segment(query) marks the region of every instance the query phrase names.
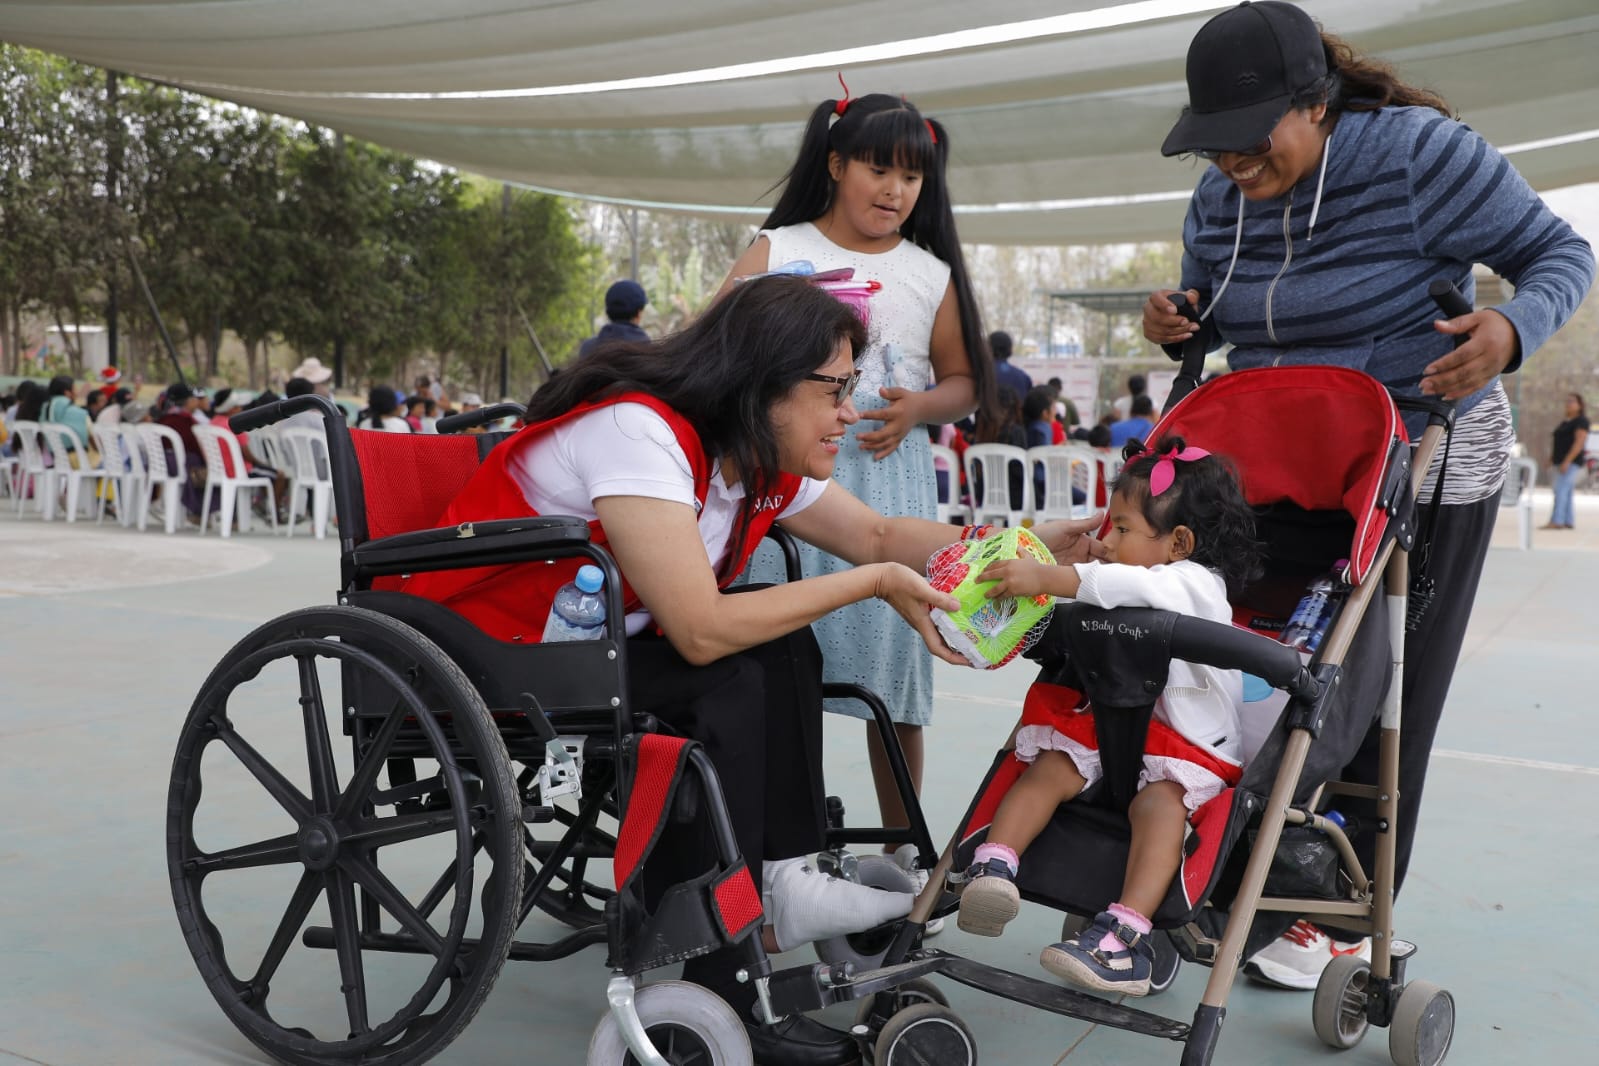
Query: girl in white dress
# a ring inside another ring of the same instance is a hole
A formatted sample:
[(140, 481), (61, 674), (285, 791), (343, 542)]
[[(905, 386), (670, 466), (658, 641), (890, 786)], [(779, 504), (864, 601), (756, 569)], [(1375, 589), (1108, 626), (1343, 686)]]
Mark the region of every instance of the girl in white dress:
[[(852, 396), (862, 422), (851, 427), (832, 477), (884, 516), (935, 517), (936, 481), (924, 424), (952, 423), (993, 402), (994, 374), (954, 223), (944, 175), (950, 148), (947, 131), (899, 96), (872, 94), (861, 98), (823, 101), (813, 112), (779, 200), (752, 246), (734, 264), (723, 293), (739, 278), (807, 259), (817, 271), (853, 266), (857, 280), (877, 280), (883, 288), (870, 299), (869, 345), (857, 364), (862, 376)], [(858, 683), (885, 698), (918, 792), (923, 762), (921, 728), (930, 721), (932, 701), (931, 657), (925, 646), (897, 626), (887, 605), (869, 601), (832, 613), (814, 627), (826, 660), (825, 680)], [(908, 822), (874, 727), (867, 725), (868, 748), (884, 825), (903, 826)], [(847, 562), (808, 546), (801, 546), (806, 577), (848, 568)], [(781, 581), (783, 572), (775, 553), (763, 551), (750, 566), (751, 581)], [(868, 719), (866, 707), (854, 701), (829, 701), (828, 711)]]

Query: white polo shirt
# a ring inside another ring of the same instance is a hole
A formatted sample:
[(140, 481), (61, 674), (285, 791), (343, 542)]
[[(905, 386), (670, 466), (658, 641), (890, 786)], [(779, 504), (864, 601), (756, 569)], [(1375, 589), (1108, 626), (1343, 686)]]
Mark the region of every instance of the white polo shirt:
[[(620, 403), (595, 410), (564, 423), (517, 451), (508, 461), (506, 468), (530, 505), (541, 515), (570, 515), (592, 522), (597, 516), (592, 501), (607, 496), (637, 496), (697, 506), (691, 464), (668, 423), (658, 413), (641, 403)], [(718, 463), (713, 459), (711, 478), (698, 527), (710, 566), (718, 568), (728, 554), (734, 525), (745, 493), (742, 485), (727, 486)], [(795, 497), (779, 515), (779, 521), (797, 514), (819, 499), (828, 482), (804, 478)], [(632, 636), (642, 631), (651, 621), (648, 611), (640, 610), (627, 615), (626, 632)]]

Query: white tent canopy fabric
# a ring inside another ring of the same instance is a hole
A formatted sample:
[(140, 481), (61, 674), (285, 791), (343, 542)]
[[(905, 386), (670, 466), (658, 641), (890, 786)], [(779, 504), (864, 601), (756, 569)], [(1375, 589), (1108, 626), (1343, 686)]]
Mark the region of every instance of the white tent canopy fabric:
[[(1174, 238), (1201, 162), (1161, 158), (1157, 147), (1186, 99), (1183, 55), (1197, 27), (1225, 4), (1199, 0), (1015, 0), (1000, 6), (960, 0), (812, 0), (803, 4), (730, 0), (0, 0), (0, 37), (321, 125), (489, 177), (573, 195), (759, 221), (796, 149), (804, 118), (821, 99), (837, 96), (840, 70), (854, 93), (901, 92), (949, 127), (952, 152), (950, 183), (964, 241), (1060, 244)], [(1394, 63), (1406, 80), (1436, 88), (1540, 190), (1599, 180), (1599, 4), (1594, 0), (1302, 0), (1303, 8), (1358, 47)]]

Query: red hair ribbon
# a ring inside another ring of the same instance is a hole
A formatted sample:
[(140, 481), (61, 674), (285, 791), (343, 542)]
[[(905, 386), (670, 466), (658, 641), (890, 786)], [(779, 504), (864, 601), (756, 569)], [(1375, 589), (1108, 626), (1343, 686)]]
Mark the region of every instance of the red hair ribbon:
[(843, 92), (843, 98), (836, 101), (834, 109), (835, 115), (841, 117), (843, 116), (850, 102), (849, 90), (840, 70), (837, 76)]
[[(1199, 460), (1208, 457), (1211, 453), (1204, 449), (1190, 446), (1179, 452), (1175, 446), (1159, 457), (1151, 471), (1149, 478), (1151, 496), (1158, 496), (1171, 486), (1175, 478), (1175, 462), (1186, 462)], [(1157, 455), (1153, 449), (1145, 448), (1144, 455)]]
[(923, 119), (934, 146), (938, 143), (938, 137), (930, 120)]

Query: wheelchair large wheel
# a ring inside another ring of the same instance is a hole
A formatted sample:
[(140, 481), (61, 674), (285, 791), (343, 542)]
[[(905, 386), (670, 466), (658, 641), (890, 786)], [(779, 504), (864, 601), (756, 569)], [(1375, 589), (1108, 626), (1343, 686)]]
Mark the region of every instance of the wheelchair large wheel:
[[(746, 1028), (731, 1007), (707, 988), (683, 981), (667, 981), (640, 987), (633, 1002), (647, 1037), (670, 1066), (751, 1066), (752, 1053)], [(637, 1061), (627, 1048), (614, 1014), (607, 1011), (593, 1033), (586, 1066), (636, 1066)]]
[[(167, 825), (169, 873), (180, 924), (203, 979), (231, 1021), (254, 1043), (281, 1061), (306, 1066), (358, 1063), (391, 1066), (426, 1059), (447, 1045), (476, 1013), (494, 984), (514, 936), (523, 867), (520, 800), (502, 739), (476, 690), (451, 660), (417, 630), (380, 614), (347, 606), (288, 613), (249, 634), (211, 671), (184, 724), (172, 768)], [(389, 781), (390, 759), (421, 768), (421, 780)], [(486, 889), (474, 922), (475, 881)]]

